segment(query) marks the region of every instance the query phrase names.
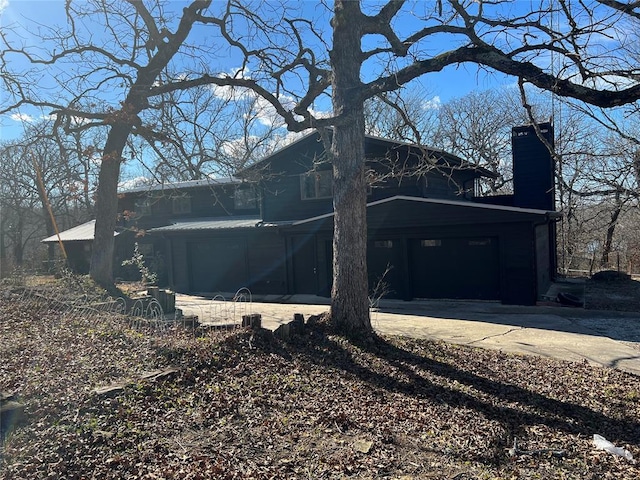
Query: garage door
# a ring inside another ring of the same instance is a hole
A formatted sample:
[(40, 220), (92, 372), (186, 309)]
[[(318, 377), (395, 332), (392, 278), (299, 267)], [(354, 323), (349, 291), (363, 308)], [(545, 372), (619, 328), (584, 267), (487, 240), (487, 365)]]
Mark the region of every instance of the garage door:
[(246, 243), (244, 238), (231, 237), (229, 238), (218, 238), (201, 241), (192, 242), (188, 244), (189, 263), (191, 284), (191, 291), (211, 293), (218, 292), (227, 292), (232, 293), (247, 285), (248, 273), (246, 258)]
[(399, 239), (379, 239), (369, 241), (367, 249), (367, 261), (369, 280), (369, 292), (372, 297), (377, 298), (384, 296), (384, 298), (403, 298), (405, 294), (403, 282), (403, 256), (402, 241)]
[(497, 237), (474, 237), (472, 238), (425, 238), (412, 240), (410, 252), (412, 287), (414, 298), (447, 298), (496, 300), (500, 298), (500, 286), (498, 244)]

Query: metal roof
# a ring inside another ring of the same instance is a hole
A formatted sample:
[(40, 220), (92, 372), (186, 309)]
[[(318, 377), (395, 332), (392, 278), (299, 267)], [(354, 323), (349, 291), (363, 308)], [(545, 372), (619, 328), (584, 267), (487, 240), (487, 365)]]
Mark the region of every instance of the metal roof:
[(198, 180), (175, 182), (156, 183), (156, 181), (152, 179), (130, 188), (123, 188), (119, 189), (119, 193), (141, 193), (139, 192), (174, 190), (197, 187), (220, 185), (230, 185), (242, 183), (242, 180), (234, 177), (226, 177), (222, 178), (209, 178)]
[(229, 229), (246, 228), (269, 227), (293, 223), (291, 222), (280, 222), (274, 223), (270, 222), (264, 223), (259, 217), (234, 217), (218, 218), (197, 218), (175, 221), (170, 225), (149, 229), (147, 233), (160, 233), (179, 232), (200, 231)]
[[(59, 233), (61, 235), (53, 235), (40, 241), (43, 243), (56, 243), (60, 240), (64, 242), (79, 241), (92, 241), (94, 238), (95, 224), (95, 220), (90, 220), (90, 221)], [(114, 236), (118, 236), (119, 232), (114, 232)]]

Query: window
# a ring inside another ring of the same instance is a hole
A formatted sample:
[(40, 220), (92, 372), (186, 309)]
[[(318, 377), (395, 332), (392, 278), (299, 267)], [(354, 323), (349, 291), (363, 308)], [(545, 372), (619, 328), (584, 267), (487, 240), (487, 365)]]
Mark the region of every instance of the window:
[(328, 170), (324, 170), (322, 171), (314, 171), (301, 175), (301, 197), (303, 200), (310, 199), (332, 198), (332, 171)]
[(139, 198), (135, 200), (135, 212), (137, 216), (147, 215), (151, 214), (151, 199), (148, 197), (142, 197), (144, 198)]
[(234, 208), (237, 210), (243, 210), (256, 209), (258, 206), (258, 201), (256, 191), (252, 186), (247, 188), (240, 188), (236, 189), (234, 196)]
[(491, 245), (491, 239), (489, 238), (481, 238), (479, 239), (472, 239), (468, 241), (468, 245), (471, 246), (486, 246)]
[(481, 185), (480, 178), (475, 178), (473, 182), (473, 190), (472, 197), (479, 197), (481, 194)]
[(425, 240), (421, 240), (421, 247), (429, 248), (432, 247), (439, 247), (442, 245), (442, 241), (438, 239), (423, 239)]
[(379, 240), (374, 242), (374, 247), (377, 248), (386, 248), (388, 249), (393, 248), (393, 241), (391, 240)]
[(188, 196), (180, 196), (172, 198), (172, 214), (186, 214), (191, 213), (191, 198)]

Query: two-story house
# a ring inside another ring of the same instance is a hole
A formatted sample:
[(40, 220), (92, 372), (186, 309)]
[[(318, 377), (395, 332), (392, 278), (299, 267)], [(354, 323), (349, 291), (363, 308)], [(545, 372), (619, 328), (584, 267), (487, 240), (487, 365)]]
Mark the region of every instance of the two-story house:
[[(443, 151), (372, 137), (366, 138), (366, 156), (369, 181), (367, 212), (368, 230), (367, 254), (370, 289), (383, 280), (388, 297), (409, 300), (415, 298), (463, 298), (493, 300), (518, 304), (533, 304), (548, 288), (555, 273), (555, 229), (553, 161), (531, 126), (513, 129), (514, 159), (514, 195), (495, 197), (476, 197), (477, 181), (493, 174)], [(314, 133), (298, 140), (238, 174), (237, 178), (195, 181), (143, 187), (122, 192), (119, 202), (122, 229), (117, 238), (117, 266), (136, 240), (149, 263), (159, 270), (161, 283), (182, 293), (232, 293), (244, 286), (256, 294), (301, 294), (330, 295), (332, 276), (332, 242), (333, 220), (331, 170), (318, 135)], [(554, 141), (550, 124), (540, 126), (549, 141)], [(83, 252), (91, 239), (85, 238)], [(91, 225), (84, 225), (88, 237)]]

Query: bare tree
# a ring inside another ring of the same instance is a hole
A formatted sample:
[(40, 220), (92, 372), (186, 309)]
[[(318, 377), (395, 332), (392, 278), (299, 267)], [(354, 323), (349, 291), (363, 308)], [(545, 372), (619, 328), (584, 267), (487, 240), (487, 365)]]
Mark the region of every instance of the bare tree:
[[(77, 161), (84, 156), (57, 137), (52, 129), (52, 122), (43, 121), (29, 126), (21, 138), (3, 144), (0, 148), (0, 180), (4, 190), (1, 195), (3, 218), (3, 232), (11, 241), (13, 252), (13, 259), (19, 267), (23, 265), (26, 246), (35, 241), (35, 236), (44, 232), (49, 236), (55, 234), (54, 217), (59, 227), (65, 227), (87, 217), (88, 209), (84, 202), (84, 193), (91, 190), (83, 181), (82, 172), (82, 164)], [(54, 261), (54, 250), (50, 247), (47, 260)], [(54, 216), (49, 215), (49, 207)]]
[[(195, 1), (185, 7), (172, 31), (160, 4), (129, 1), (110, 5), (97, 1), (95, 6), (113, 39), (99, 47), (80, 37), (74, 28), (61, 44), (64, 53), (55, 52), (46, 63), (57, 63), (72, 58), (92, 65), (93, 70), (74, 77), (75, 82), (67, 82), (78, 97), (93, 94), (115, 79), (125, 85), (122, 105), (105, 114), (82, 112), (82, 116), (111, 126), (103, 155), (96, 208), (96, 237), (91, 269), (93, 278), (105, 284), (110, 283), (115, 217), (115, 196), (122, 151), (129, 135), (142, 125), (140, 115), (153, 100), (174, 91), (205, 85), (229, 86), (251, 89), (265, 99), (284, 120), (289, 130), (297, 132), (310, 128), (319, 128), (327, 143), (334, 175), (334, 270), (331, 312), (335, 324), (352, 333), (371, 331), (367, 297), (366, 243), (366, 183), (364, 167), (364, 102), (371, 97), (399, 90), (407, 83), (429, 73), (465, 63), (505, 73), (546, 90), (606, 108), (634, 102), (640, 97), (637, 64), (629, 60), (624, 34), (638, 27), (640, 4), (609, 1), (539, 3), (524, 11), (517, 2), (460, 1), (416, 2), (393, 0), (380, 4), (342, 0), (310, 10), (306, 5), (261, 3)], [(159, 82), (159, 75), (179, 53), (189, 66), (188, 73), (169, 83)], [(237, 69), (222, 75), (209, 67), (222, 47), (237, 59)], [(196, 23), (211, 29), (208, 50), (185, 43)], [(29, 96), (14, 75), (3, 76), (17, 107)], [(318, 116), (314, 106), (330, 96), (332, 115)], [(8, 51), (19, 51), (32, 61), (40, 60), (13, 46), (3, 32), (5, 66)], [(75, 12), (68, 2), (70, 23), (79, 27), (81, 12)], [(67, 116), (78, 115), (72, 102), (56, 111)], [(90, 84), (75, 84), (90, 78)]]
[(38, 209), (39, 201), (36, 186), (29, 175), (25, 175), (25, 159), (20, 149), (12, 145), (3, 145), (0, 151), (0, 245), (2, 249), (3, 269), (5, 274), (9, 263), (9, 257), (15, 266), (23, 267), (25, 247), (42, 226), (42, 218)]
[(391, 92), (368, 99), (365, 103), (365, 111), (366, 133), (370, 135), (417, 144), (432, 145), (438, 125), (438, 117), (440, 102), (438, 97), (425, 98), (426, 94), (422, 89), (408, 88), (401, 91)]
[[(591, 251), (600, 255), (599, 268), (607, 268), (614, 243), (616, 231), (627, 211), (637, 205), (640, 196), (637, 158), (640, 150), (640, 141), (636, 122), (622, 121), (629, 109), (619, 109), (609, 112), (574, 103), (562, 102), (562, 132), (554, 153), (561, 168), (559, 174), (560, 206), (564, 216), (561, 232), (563, 247), (562, 254), (567, 256), (569, 265), (573, 251), (585, 250), (584, 242), (599, 246)], [(577, 225), (578, 220), (585, 222), (583, 226)]]
[[(490, 90), (470, 93), (460, 98), (447, 102), (439, 109), (438, 128), (434, 141), (436, 146), (473, 162), (497, 174), (497, 178), (485, 179), (486, 184), (482, 184), (483, 193), (496, 193), (511, 189), (512, 174), (511, 155), (511, 128), (527, 121), (525, 112), (518, 97), (511, 92)], [(537, 114), (538, 118), (542, 119), (542, 114)]]
[(235, 91), (230, 88), (212, 88), (208, 86), (199, 86), (186, 90), (180, 90), (167, 93), (158, 107), (149, 112), (156, 118), (149, 121), (150, 126), (139, 132), (151, 147), (157, 159), (157, 165), (148, 167), (162, 180), (194, 180), (214, 176), (230, 176), (251, 163), (272, 152), (277, 131), (282, 129), (282, 121), (264, 112), (263, 102), (252, 91)]

